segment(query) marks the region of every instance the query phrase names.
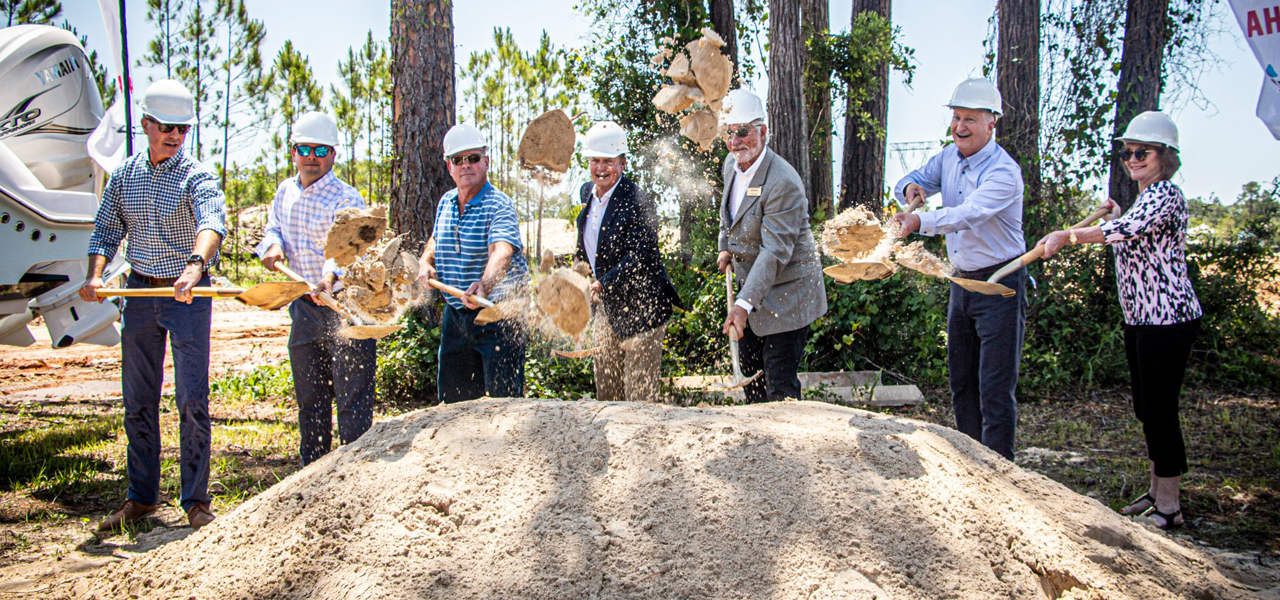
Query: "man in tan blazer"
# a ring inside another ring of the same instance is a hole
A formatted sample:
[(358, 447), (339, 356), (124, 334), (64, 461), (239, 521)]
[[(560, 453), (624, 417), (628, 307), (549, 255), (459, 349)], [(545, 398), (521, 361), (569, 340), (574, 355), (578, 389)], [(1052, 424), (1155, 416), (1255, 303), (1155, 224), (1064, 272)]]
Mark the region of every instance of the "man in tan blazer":
[(723, 168), (724, 185), (717, 266), (724, 271), (731, 265), (741, 287), (722, 329), (728, 336), (732, 327), (743, 334), (740, 345), (743, 372), (752, 373), (763, 369), (764, 376), (746, 387), (744, 391), (748, 403), (802, 398), (797, 374), (811, 324), (828, 310), (818, 251), (809, 227), (809, 216), (803, 182), (793, 167), (767, 148), (767, 128), (763, 103), (752, 93), (741, 89), (732, 91), (724, 100), (721, 122), (729, 152)]

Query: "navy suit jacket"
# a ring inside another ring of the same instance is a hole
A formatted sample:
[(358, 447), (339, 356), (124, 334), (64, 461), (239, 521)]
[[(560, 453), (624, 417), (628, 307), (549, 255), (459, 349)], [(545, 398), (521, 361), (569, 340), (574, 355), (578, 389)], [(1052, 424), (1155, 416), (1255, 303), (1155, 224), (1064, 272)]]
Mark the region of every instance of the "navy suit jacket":
[[(604, 305), (610, 326), (618, 337), (626, 338), (665, 324), (673, 313), (672, 306), (680, 306), (679, 296), (662, 263), (659, 247), (656, 205), (632, 181), (624, 177), (619, 180), (606, 208), (598, 238), (595, 277), (602, 285), (601, 301)], [(588, 261), (582, 236), (594, 196), (594, 184), (589, 182), (580, 187), (580, 198), (584, 205), (577, 218), (578, 235), (576, 256), (579, 260)]]

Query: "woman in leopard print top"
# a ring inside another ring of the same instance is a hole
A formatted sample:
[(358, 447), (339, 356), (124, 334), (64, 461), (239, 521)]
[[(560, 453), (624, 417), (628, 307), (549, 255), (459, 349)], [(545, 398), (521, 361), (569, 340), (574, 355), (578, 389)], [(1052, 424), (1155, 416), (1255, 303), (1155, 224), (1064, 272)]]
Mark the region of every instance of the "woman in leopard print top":
[(1130, 177), (1137, 181), (1140, 191), (1133, 205), (1121, 216), (1117, 204), (1108, 200), (1112, 215), (1102, 226), (1053, 232), (1041, 240), (1047, 259), (1068, 244), (1103, 243), (1113, 246), (1119, 294), (1125, 320), (1125, 349), (1131, 377), (1134, 411), (1142, 425), (1148, 448), (1151, 481), (1148, 492), (1120, 510), (1123, 515), (1142, 514), (1151, 517), (1159, 528), (1177, 527), (1183, 523), (1179, 500), (1181, 476), (1187, 471), (1186, 452), (1178, 414), (1180, 390), (1193, 343), (1198, 334), (1202, 310), (1188, 276), (1185, 249), (1188, 214), (1186, 199), (1179, 188), (1168, 179), (1180, 168), (1176, 127), (1164, 113), (1152, 111), (1135, 117), (1120, 140), (1126, 144), (1120, 154)]

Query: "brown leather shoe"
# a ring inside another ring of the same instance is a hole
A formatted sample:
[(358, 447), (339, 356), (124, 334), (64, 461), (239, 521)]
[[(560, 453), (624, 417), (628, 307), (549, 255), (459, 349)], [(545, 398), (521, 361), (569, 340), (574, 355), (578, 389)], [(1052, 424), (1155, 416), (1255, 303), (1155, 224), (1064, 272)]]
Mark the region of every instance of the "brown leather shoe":
[(127, 498), (121, 508), (99, 523), (96, 531), (101, 532), (113, 531), (146, 517), (156, 510), (157, 505), (143, 505)]
[(213, 521), (217, 517), (211, 512), (208, 503), (196, 503), (187, 510), (187, 514), (189, 522), (195, 531)]

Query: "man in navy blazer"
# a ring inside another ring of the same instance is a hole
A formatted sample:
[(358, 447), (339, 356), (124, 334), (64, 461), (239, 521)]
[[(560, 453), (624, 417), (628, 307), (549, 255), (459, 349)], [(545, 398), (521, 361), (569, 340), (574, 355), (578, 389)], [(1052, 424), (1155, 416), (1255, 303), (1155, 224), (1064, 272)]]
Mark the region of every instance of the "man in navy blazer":
[(589, 263), (594, 279), (591, 285), (592, 298), (598, 300), (606, 318), (596, 323), (596, 339), (602, 350), (593, 358), (598, 401), (656, 401), (658, 397), (663, 338), (673, 305), (679, 305), (679, 297), (663, 266), (659, 248), (656, 206), (632, 181), (624, 177), (627, 150), (626, 133), (615, 123), (607, 121), (595, 124), (585, 136), (583, 153), (588, 158), (591, 181), (581, 186), (580, 195), (584, 206), (577, 218), (578, 238), (576, 259)]

